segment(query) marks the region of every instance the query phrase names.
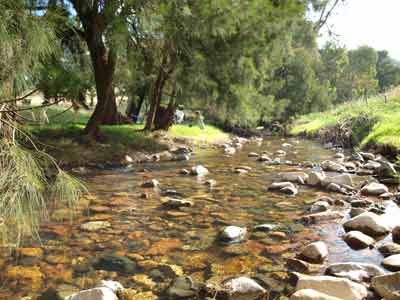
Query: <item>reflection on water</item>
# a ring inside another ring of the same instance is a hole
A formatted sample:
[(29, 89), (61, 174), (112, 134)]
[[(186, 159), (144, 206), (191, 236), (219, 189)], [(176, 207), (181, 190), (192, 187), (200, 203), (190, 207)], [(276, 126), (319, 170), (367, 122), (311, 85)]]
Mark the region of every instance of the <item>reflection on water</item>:
[[(379, 264), (382, 256), (375, 250), (352, 251), (339, 237), (343, 234), (341, 224), (334, 223), (318, 227), (305, 227), (295, 220), (304, 213), (311, 200), (325, 194), (319, 190), (301, 186), (296, 198), (264, 191), (266, 187), (278, 178), (278, 172), (296, 171), (299, 167), (287, 166), (267, 166), (246, 155), (250, 152), (260, 152), (266, 151), (272, 155), (284, 142), (293, 144), (284, 159), (296, 162), (325, 160), (332, 157), (332, 152), (324, 149), (319, 144), (309, 141), (283, 140), (274, 138), (266, 140), (262, 145), (248, 145), (232, 157), (224, 156), (219, 149), (198, 150), (189, 162), (172, 162), (135, 166), (130, 169), (120, 169), (92, 174), (87, 180), (91, 194), (84, 201), (76, 219), (71, 224), (64, 210), (55, 211), (53, 215), (54, 220), (43, 227), (42, 244), (26, 245), (26, 249), (8, 255), (5, 250), (0, 257), (1, 272), (0, 299), (18, 299), (22, 296), (39, 294), (51, 286), (63, 295), (77, 290), (92, 287), (101, 279), (114, 279), (140, 292), (151, 292), (160, 297), (174, 275), (187, 274), (200, 281), (218, 281), (227, 276), (241, 274), (262, 275), (275, 290), (283, 291), (283, 281), (286, 277), (284, 265), (285, 258), (293, 256), (304, 244), (317, 239), (327, 240), (330, 248), (330, 261), (369, 261)], [(194, 206), (177, 210), (167, 210), (160, 207), (160, 194), (150, 189), (143, 189), (140, 184), (151, 178), (159, 179), (162, 191), (174, 190), (193, 202)], [(135, 274), (125, 275), (113, 271), (95, 270), (95, 261), (107, 253), (127, 258), (135, 264)], [(217, 233), (226, 225), (246, 226), (249, 230), (248, 240), (240, 245), (222, 246), (216, 242)], [(181, 168), (189, 168), (196, 164), (202, 164), (210, 170), (210, 174), (204, 178), (178, 175)], [(89, 221), (108, 221), (112, 227), (90, 232), (80, 230), (80, 225)], [(252, 227), (264, 223), (278, 224), (276, 231), (268, 233), (250, 231)], [(240, 175), (234, 173), (233, 168), (244, 165), (253, 168), (248, 174)], [(217, 185), (211, 189), (203, 183), (208, 179), (216, 179)], [(392, 215), (400, 211), (393, 203), (387, 211)], [(41, 247), (42, 253), (36, 249)]]

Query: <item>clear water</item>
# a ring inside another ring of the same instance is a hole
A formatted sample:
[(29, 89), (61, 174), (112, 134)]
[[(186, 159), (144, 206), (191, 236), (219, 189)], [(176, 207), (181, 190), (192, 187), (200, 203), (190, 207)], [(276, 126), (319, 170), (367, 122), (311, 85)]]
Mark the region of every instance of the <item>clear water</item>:
[[(170, 278), (149, 285), (139, 283), (137, 279), (119, 273), (95, 270), (92, 266), (96, 258), (108, 253), (129, 257), (140, 265), (138, 273), (148, 275), (155, 266), (170, 265), (184, 274), (205, 282), (217, 282), (228, 276), (262, 274), (274, 289), (283, 293), (287, 276), (284, 265), (285, 259), (294, 256), (300, 248), (311, 241), (322, 239), (328, 243), (330, 252), (329, 262), (352, 261), (371, 262), (379, 265), (383, 257), (375, 250), (352, 251), (341, 239), (343, 232), (340, 220), (317, 226), (304, 226), (296, 220), (302, 216), (312, 200), (327, 193), (317, 189), (301, 186), (298, 196), (292, 197), (265, 191), (268, 185), (278, 180), (280, 172), (300, 171), (298, 167), (288, 166), (266, 166), (247, 156), (249, 152), (268, 152), (272, 154), (282, 148), (282, 143), (293, 144), (284, 158), (295, 162), (331, 160), (334, 152), (322, 148), (320, 144), (306, 140), (284, 140), (270, 137), (261, 145), (249, 144), (231, 157), (225, 156), (220, 149), (199, 149), (189, 162), (164, 162), (93, 173), (85, 178), (92, 194), (86, 198), (87, 208), (83, 204), (74, 220), (69, 220), (64, 210), (55, 211), (51, 222), (44, 225), (41, 244), (27, 245), (23, 247), (36, 247), (44, 250), (44, 255), (37, 257), (22, 257), (3, 249), (0, 255), (0, 299), (19, 299), (23, 296), (39, 294), (50, 287), (65, 292), (93, 287), (100, 279), (114, 279), (140, 292), (151, 292), (162, 299), (163, 292), (170, 282)], [(140, 187), (144, 181), (152, 178), (159, 180), (162, 190), (172, 189), (183, 194), (184, 198), (195, 202), (193, 207), (176, 210), (166, 210), (160, 206), (160, 193)], [(247, 241), (234, 246), (222, 246), (216, 241), (218, 234), (226, 225), (246, 226), (249, 231)], [(201, 163), (210, 170), (210, 174), (203, 178), (179, 175), (179, 170)], [(80, 230), (81, 223), (94, 220), (105, 220), (111, 223), (111, 227), (95, 232), (87, 232)], [(265, 223), (278, 224), (277, 233), (252, 235), (252, 226)], [(400, 209), (393, 203), (388, 203), (387, 217), (395, 221)], [(240, 175), (233, 172), (233, 168), (244, 165), (252, 167), (248, 174)], [(18, 271), (29, 275), (11, 277), (9, 270), (19, 266)], [(203, 183), (208, 179), (216, 179), (217, 185), (211, 189)], [(40, 277), (28, 274), (32, 269), (41, 273)]]

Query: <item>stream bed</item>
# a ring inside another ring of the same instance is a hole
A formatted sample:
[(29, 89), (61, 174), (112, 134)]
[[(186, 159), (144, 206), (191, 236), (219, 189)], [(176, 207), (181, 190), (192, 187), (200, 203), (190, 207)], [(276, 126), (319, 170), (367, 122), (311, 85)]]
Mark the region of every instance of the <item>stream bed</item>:
[[(72, 220), (65, 209), (54, 210), (51, 221), (42, 226), (40, 243), (22, 245), (23, 248), (12, 251), (2, 249), (0, 255), (0, 299), (15, 300), (57, 291), (62, 297), (83, 289), (92, 288), (102, 279), (112, 279), (120, 282), (126, 287), (135, 290), (138, 299), (151, 300), (166, 298), (165, 292), (174, 277), (188, 274), (195, 280), (203, 282), (219, 282), (226, 277), (242, 275), (257, 276), (272, 288), (275, 300), (286, 293), (288, 276), (285, 264), (286, 259), (295, 256), (303, 246), (313, 241), (321, 240), (327, 243), (329, 250), (328, 262), (367, 262), (379, 265), (382, 259), (376, 248), (354, 251), (340, 238), (344, 233), (340, 220), (314, 225), (306, 225), (299, 221), (314, 200), (326, 194), (333, 198), (342, 196), (306, 186), (299, 186), (299, 193), (294, 197), (266, 191), (266, 187), (275, 181), (279, 181), (279, 172), (305, 171), (296, 165), (269, 166), (247, 156), (249, 152), (261, 153), (265, 151), (272, 154), (281, 149), (284, 142), (292, 145), (281, 159), (299, 163), (307, 161), (318, 162), (328, 159), (333, 159), (334, 151), (325, 149), (318, 143), (309, 140), (266, 138), (262, 144), (250, 143), (231, 156), (225, 155), (221, 149), (212, 148), (198, 149), (189, 161), (153, 163), (90, 173), (84, 176), (90, 192), (79, 205), (77, 214)], [(156, 178), (160, 183), (161, 192), (175, 193), (185, 199), (193, 202), (194, 206), (177, 209), (162, 208), (160, 191), (142, 187), (143, 182)], [(227, 225), (246, 227), (248, 232), (246, 241), (239, 244), (223, 245), (218, 242), (218, 234)], [(202, 177), (179, 174), (180, 169), (189, 169), (195, 165), (203, 165), (211, 172)], [(385, 201), (387, 219), (395, 222), (400, 210), (392, 201)], [(91, 221), (101, 221), (104, 226), (93, 230), (82, 230), (81, 225)], [(251, 229), (260, 224), (273, 224), (277, 227), (269, 232), (257, 232)], [(239, 166), (251, 167), (247, 174), (236, 174), (233, 169)], [(210, 188), (204, 182), (214, 178), (216, 185)], [(358, 183), (364, 178), (354, 178)], [(113, 269), (120, 267), (119, 273)]]

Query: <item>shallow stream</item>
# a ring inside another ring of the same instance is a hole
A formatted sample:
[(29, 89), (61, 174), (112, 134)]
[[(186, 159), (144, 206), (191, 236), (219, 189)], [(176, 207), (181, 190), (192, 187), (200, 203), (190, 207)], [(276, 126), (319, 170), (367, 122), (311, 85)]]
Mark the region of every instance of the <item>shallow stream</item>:
[[(40, 294), (49, 288), (56, 290), (63, 296), (79, 290), (92, 287), (101, 279), (114, 279), (138, 292), (138, 299), (161, 299), (173, 276), (184, 274), (203, 282), (219, 282), (225, 277), (243, 274), (260, 276), (274, 291), (275, 295), (285, 294), (287, 275), (285, 265), (286, 258), (295, 256), (300, 248), (311, 241), (324, 240), (329, 246), (329, 262), (350, 261), (380, 263), (382, 257), (376, 249), (369, 249), (358, 251), (351, 250), (342, 240), (343, 231), (340, 220), (318, 225), (305, 225), (297, 221), (316, 198), (329, 194), (318, 189), (301, 186), (296, 197), (265, 191), (268, 185), (278, 180), (280, 172), (302, 171), (299, 167), (286, 165), (267, 166), (253, 158), (247, 157), (249, 152), (267, 152), (272, 154), (282, 148), (282, 143), (288, 143), (292, 145), (284, 159), (299, 163), (306, 161), (317, 162), (333, 158), (334, 152), (323, 148), (320, 144), (307, 140), (266, 138), (262, 145), (249, 144), (232, 156), (225, 156), (221, 149), (196, 149), (191, 161), (147, 164), (89, 174), (86, 179), (91, 195), (86, 197), (80, 205), (78, 215), (71, 222), (65, 209), (53, 212), (53, 220), (43, 226), (41, 244), (24, 245), (25, 249), (10, 253), (4, 249), (0, 255), (0, 299), (14, 300), (26, 296)], [(152, 189), (141, 188), (142, 182), (153, 178), (158, 180), (162, 191), (173, 190), (181, 194), (183, 198), (194, 202), (194, 206), (177, 210), (168, 210), (160, 206), (160, 194)], [(94, 267), (96, 260), (106, 254), (128, 257), (134, 264), (135, 272), (128, 274), (99, 270)], [(224, 246), (217, 242), (218, 233), (227, 225), (246, 226), (249, 232), (247, 240), (240, 244)], [(179, 175), (179, 170), (202, 164), (209, 169), (210, 174), (204, 177)], [(111, 227), (89, 232), (79, 229), (82, 223), (98, 220), (110, 222)], [(277, 229), (267, 233), (252, 231), (253, 226), (266, 223), (277, 225)], [(392, 202), (386, 202), (388, 219), (399, 215), (400, 209)], [(247, 166), (253, 168), (246, 174), (235, 174), (234, 167)], [(218, 183), (211, 189), (204, 184), (207, 179), (214, 179)], [(331, 198), (340, 196), (330, 193)]]

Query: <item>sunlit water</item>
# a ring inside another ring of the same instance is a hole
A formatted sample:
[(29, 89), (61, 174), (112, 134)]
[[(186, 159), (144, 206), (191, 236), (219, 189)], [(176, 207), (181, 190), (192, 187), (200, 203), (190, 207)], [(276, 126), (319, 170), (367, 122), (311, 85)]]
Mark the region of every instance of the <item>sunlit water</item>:
[[(292, 257), (308, 242), (320, 239), (328, 243), (330, 252), (329, 262), (353, 261), (380, 264), (382, 257), (376, 249), (369, 249), (358, 251), (351, 250), (342, 240), (343, 231), (340, 220), (317, 226), (304, 226), (298, 221), (313, 200), (327, 193), (320, 190), (301, 186), (298, 196), (292, 197), (265, 191), (268, 185), (278, 180), (280, 172), (300, 171), (296, 166), (267, 166), (253, 158), (248, 157), (249, 152), (268, 152), (272, 154), (282, 148), (282, 143), (289, 143), (293, 145), (283, 159), (298, 163), (306, 161), (317, 162), (326, 159), (332, 159), (334, 152), (324, 149), (317, 143), (306, 140), (283, 140), (269, 137), (261, 146), (254, 144), (247, 145), (231, 157), (224, 155), (221, 149), (196, 149), (196, 153), (189, 162), (164, 162), (94, 173), (86, 178), (91, 194), (89, 208), (80, 210), (77, 217), (71, 222), (62, 210), (54, 212), (53, 217), (64, 221), (54, 221), (44, 226), (41, 244), (24, 246), (41, 248), (45, 251), (42, 257), (19, 257), (4, 250), (0, 262), (1, 272), (0, 299), (19, 299), (23, 296), (39, 294), (50, 287), (65, 293), (92, 287), (101, 279), (114, 279), (138, 291), (151, 291), (160, 298), (171, 279), (167, 277), (153, 286), (140, 284), (132, 276), (93, 269), (93, 262), (99, 257), (108, 253), (129, 257), (139, 265), (138, 273), (147, 275), (160, 264), (177, 266), (183, 273), (203, 282), (217, 282), (228, 276), (261, 274), (276, 291), (284, 293), (286, 275), (284, 263), (286, 258)], [(161, 207), (159, 193), (141, 187), (143, 182), (152, 178), (159, 180), (162, 190), (172, 189), (182, 194), (183, 198), (193, 201), (195, 206), (178, 210), (167, 210)], [(227, 246), (220, 245), (217, 241), (218, 232), (227, 225), (246, 226), (249, 231), (247, 241), (239, 245)], [(205, 177), (198, 177), (179, 175), (179, 170), (202, 163), (211, 173)], [(95, 232), (86, 232), (79, 229), (80, 224), (94, 220), (105, 220), (111, 223), (111, 227)], [(44, 275), (32, 281), (29, 276), (10, 278), (6, 270), (20, 265), (19, 271), (33, 270)], [(254, 234), (251, 227), (266, 223), (279, 225), (275, 233)], [(400, 209), (392, 202), (388, 202), (387, 216), (395, 222)], [(253, 168), (248, 174), (240, 175), (233, 172), (234, 168), (243, 165)], [(203, 183), (208, 179), (216, 179), (217, 185), (211, 189)]]

